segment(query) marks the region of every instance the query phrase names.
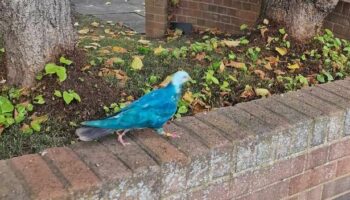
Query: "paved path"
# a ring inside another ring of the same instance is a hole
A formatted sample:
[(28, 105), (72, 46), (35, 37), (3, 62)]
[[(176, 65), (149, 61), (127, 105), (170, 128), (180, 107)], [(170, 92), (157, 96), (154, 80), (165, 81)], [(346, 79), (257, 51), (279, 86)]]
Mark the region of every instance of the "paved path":
[(86, 15), (94, 15), (102, 20), (118, 22), (122, 22), (137, 32), (141, 33), (145, 33), (145, 11), (144, 0), (128, 0), (127, 2), (124, 0), (72, 0), (73, 7), (78, 13)]

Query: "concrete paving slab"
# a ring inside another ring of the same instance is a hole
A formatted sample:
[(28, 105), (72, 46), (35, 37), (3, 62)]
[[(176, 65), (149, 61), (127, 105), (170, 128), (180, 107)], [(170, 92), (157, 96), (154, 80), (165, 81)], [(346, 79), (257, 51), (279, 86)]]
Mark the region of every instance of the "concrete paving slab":
[(145, 32), (145, 0), (72, 0), (72, 5), (74, 10), (79, 13), (85, 15), (92, 15), (101, 19), (102, 20), (118, 22), (122, 22), (131, 28), (135, 31), (141, 33)]

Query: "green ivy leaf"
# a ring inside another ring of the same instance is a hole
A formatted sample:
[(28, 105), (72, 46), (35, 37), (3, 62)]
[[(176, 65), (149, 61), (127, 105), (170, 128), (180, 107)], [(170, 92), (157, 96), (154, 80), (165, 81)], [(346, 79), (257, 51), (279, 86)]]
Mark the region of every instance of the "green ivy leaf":
[(326, 83), (325, 78), (322, 74), (318, 74), (316, 78), (318, 82), (323, 83), (325, 83), (325, 81)]
[(78, 101), (79, 102), (81, 102), (81, 98), (80, 97), (77, 93), (72, 90), (67, 91), (69, 92), (65, 91), (63, 93), (63, 98), (66, 104), (69, 105), (74, 99)]
[(179, 107), (178, 112), (180, 114), (184, 114), (188, 112), (188, 110), (187, 106), (183, 105)]
[(54, 95), (57, 97), (61, 98), (62, 97), (62, 93), (58, 90), (55, 90)]
[(57, 66), (56, 64), (50, 63), (45, 66), (45, 73), (48, 74), (56, 74), (58, 77), (60, 82), (63, 82), (67, 77), (66, 68), (61, 66)]
[(5, 49), (4, 48), (0, 48), (0, 53), (4, 53), (5, 51)]
[(67, 65), (71, 65), (73, 62), (71, 60), (67, 59), (66, 58), (62, 56), (60, 59), (60, 63)]
[(39, 105), (45, 104), (45, 99), (44, 101), (43, 95), (39, 95), (35, 97), (33, 103), (36, 104), (41, 104)]
[(2, 96), (0, 96), (0, 114), (9, 113), (11, 113), (14, 109), (14, 107), (10, 100), (9, 100), (6, 98)]

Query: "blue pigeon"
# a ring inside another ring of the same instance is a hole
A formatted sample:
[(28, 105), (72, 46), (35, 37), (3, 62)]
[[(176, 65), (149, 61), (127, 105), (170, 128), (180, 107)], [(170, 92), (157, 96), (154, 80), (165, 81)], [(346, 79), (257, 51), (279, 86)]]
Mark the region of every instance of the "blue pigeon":
[(118, 135), (118, 141), (123, 145), (128, 144), (124, 142), (123, 137), (127, 132), (134, 129), (150, 128), (156, 130), (157, 134), (173, 137), (179, 137), (175, 134), (164, 132), (163, 125), (176, 113), (178, 101), (181, 97), (182, 85), (191, 79), (187, 72), (183, 71), (178, 71), (173, 75), (170, 83), (166, 86), (162, 88), (154, 90), (135, 101), (124, 108), (114, 115), (104, 119), (82, 122), (83, 127), (76, 130), (76, 133), (81, 141), (91, 141), (114, 133), (115, 131)]

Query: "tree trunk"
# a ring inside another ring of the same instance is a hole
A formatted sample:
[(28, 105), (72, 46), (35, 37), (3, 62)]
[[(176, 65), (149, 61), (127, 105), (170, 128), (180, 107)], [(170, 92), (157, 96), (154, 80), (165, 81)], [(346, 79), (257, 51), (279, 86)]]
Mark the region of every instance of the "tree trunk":
[(340, 0), (263, 0), (262, 5), (261, 18), (266, 18), (270, 19), (275, 22), (285, 25), (287, 30), (291, 37), (301, 42), (305, 42), (310, 39), (318, 33), (323, 24), (323, 22), (326, 17), (335, 7)]
[(71, 17), (70, 0), (0, 0), (0, 26), (3, 30), (3, 36), (6, 51), (5, 55), (7, 72), (8, 72), (7, 79), (8, 83), (28, 87), (34, 84), (36, 75), (39, 71), (43, 70), (46, 63), (52, 61), (65, 52), (74, 49), (76, 37)]

